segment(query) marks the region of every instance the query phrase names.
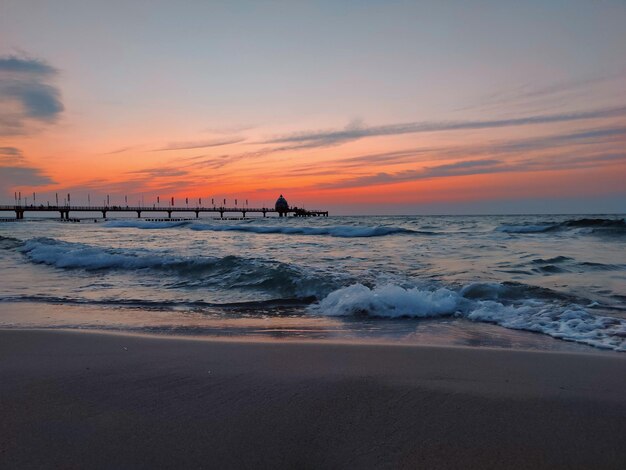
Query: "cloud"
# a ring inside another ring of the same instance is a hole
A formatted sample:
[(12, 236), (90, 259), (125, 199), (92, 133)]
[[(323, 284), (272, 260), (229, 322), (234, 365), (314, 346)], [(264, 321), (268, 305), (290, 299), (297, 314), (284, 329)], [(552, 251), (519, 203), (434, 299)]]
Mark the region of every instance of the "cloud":
[(323, 185), (324, 188), (333, 189), (357, 187), (386, 184), (391, 184), (430, 178), (442, 177), (459, 176), (510, 171), (510, 167), (500, 160), (488, 159), (483, 160), (477, 160), (463, 161), (442, 165), (414, 170), (406, 170), (394, 173), (382, 172), (372, 175), (357, 177)]
[(37, 168), (27, 167), (8, 166), (4, 167), (0, 167), (0, 193), (8, 193), (21, 186), (28, 187), (49, 185), (50, 184), (56, 184), (51, 178), (44, 174)]
[(0, 136), (9, 136), (29, 133), (31, 124), (48, 124), (56, 121), (64, 109), (59, 89), (50, 82), (58, 73), (56, 69), (42, 60), (12, 56), (0, 57)]
[(22, 163), (24, 159), (22, 151), (20, 149), (13, 147), (0, 147), (0, 165), (5, 165), (9, 166)]
[(598, 128), (582, 130), (570, 133), (539, 137), (506, 142), (495, 145), (491, 147), (492, 151), (522, 151), (537, 150), (564, 145), (574, 144), (578, 145), (583, 144), (587, 145), (592, 144), (618, 142), (626, 140), (626, 127), (607, 127), (603, 128)]
[(155, 149), (155, 151), (160, 151), (181, 150), (213, 147), (222, 146), (242, 142), (246, 139), (242, 137), (230, 137), (232, 138), (215, 139), (195, 141), (172, 142), (162, 148)]
[(111, 155), (116, 154), (123, 153), (134, 148), (136, 148), (132, 146), (128, 146), (120, 148), (119, 148), (112, 151), (106, 152), (101, 155)]
[(318, 186), (324, 189), (341, 189), (377, 185), (392, 184), (434, 178), (464, 176), (510, 172), (546, 171), (579, 169), (584, 168), (595, 168), (602, 164), (626, 163), (626, 153), (618, 152), (617, 153), (595, 154), (580, 156), (573, 156), (565, 154), (558, 154), (508, 162), (496, 159), (469, 160), (414, 170), (405, 170), (394, 173), (380, 172), (375, 174), (346, 179)]
[(43, 173), (41, 169), (27, 166), (23, 153), (20, 149), (10, 146), (0, 147), (0, 194), (8, 194), (21, 187), (28, 187), (49, 185), (55, 183), (52, 179)]
[(571, 103), (574, 98), (588, 95), (598, 85), (606, 86), (608, 82), (623, 82), (626, 72), (622, 70), (614, 73), (570, 80), (563, 80), (543, 86), (536, 86), (528, 83), (506, 90), (497, 91), (481, 98), (478, 103), (460, 108), (460, 110), (480, 109), (484, 111), (503, 108), (508, 109), (549, 104), (553, 108), (557, 102), (563, 104)]
[[(563, 147), (580, 146), (597, 146), (607, 150), (607, 145), (620, 150), (626, 142), (626, 127), (608, 126), (608, 127), (584, 129), (571, 132), (521, 139), (495, 141), (471, 145), (458, 145), (434, 147), (419, 147), (379, 153), (373, 153), (338, 159), (325, 163), (325, 167), (331, 167), (337, 173), (343, 169), (360, 168), (373, 165), (395, 165), (457, 158), (470, 159), (487, 156), (489, 157), (508, 158), (533, 151), (546, 151)], [(307, 171), (319, 167), (308, 164), (292, 169), (294, 174), (302, 170)]]
[(507, 127), (588, 120), (623, 116), (626, 115), (626, 106), (619, 106), (579, 112), (535, 115), (516, 118), (488, 120), (472, 120), (429, 122), (416, 122), (402, 123), (378, 126), (366, 126), (356, 123), (352, 123), (341, 130), (313, 131), (300, 132), (276, 137), (264, 143), (283, 143), (295, 144), (295, 148), (307, 148), (332, 146), (369, 137), (398, 135), (416, 133), (466, 130), (489, 129)]
[(189, 171), (173, 168), (169, 168), (165, 167), (163, 168), (151, 168), (128, 172), (130, 174), (134, 174), (143, 175), (144, 177), (149, 179), (154, 178), (160, 178), (177, 177), (189, 175)]
[(57, 73), (56, 69), (45, 62), (41, 60), (35, 59), (22, 58), (15, 56), (5, 56), (0, 58), (0, 72), (8, 72), (30, 74), (38, 75), (42, 76), (47, 75), (53, 75)]

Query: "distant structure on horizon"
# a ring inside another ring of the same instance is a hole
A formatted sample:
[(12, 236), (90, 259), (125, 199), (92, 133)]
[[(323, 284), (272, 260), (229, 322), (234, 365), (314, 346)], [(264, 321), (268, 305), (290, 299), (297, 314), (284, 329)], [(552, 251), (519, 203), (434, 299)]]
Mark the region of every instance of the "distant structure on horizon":
[(282, 193), (277, 200), (275, 204), (275, 209), (278, 213), (280, 217), (286, 216), (289, 209), (289, 205), (287, 201), (283, 196)]

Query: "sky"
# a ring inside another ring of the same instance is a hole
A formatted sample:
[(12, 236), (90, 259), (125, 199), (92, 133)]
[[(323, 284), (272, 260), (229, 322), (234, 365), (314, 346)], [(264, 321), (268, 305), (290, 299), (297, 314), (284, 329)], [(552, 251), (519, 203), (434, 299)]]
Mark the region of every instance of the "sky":
[(71, 194), (71, 203), (102, 203), (108, 194), (111, 203), (154, 203), (159, 200), (218, 202), (248, 201), (249, 206), (272, 205), (280, 193), (293, 205), (347, 214), (626, 213), (626, 1), (576, 1), (313, 1), (65, 1), (0, 0), (0, 203), (13, 204), (16, 191), (29, 203), (45, 203)]

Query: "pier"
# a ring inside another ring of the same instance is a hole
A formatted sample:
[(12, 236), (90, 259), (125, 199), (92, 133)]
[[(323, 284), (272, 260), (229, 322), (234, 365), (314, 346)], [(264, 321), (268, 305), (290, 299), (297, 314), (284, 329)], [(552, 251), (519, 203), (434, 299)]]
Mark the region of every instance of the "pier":
[(199, 206), (193, 207), (184, 206), (180, 207), (169, 206), (165, 207), (153, 206), (95, 206), (67, 205), (63, 206), (57, 205), (21, 205), (0, 205), (0, 212), (10, 211), (15, 213), (15, 220), (23, 220), (26, 213), (57, 212), (62, 220), (70, 220), (70, 213), (83, 212), (93, 212), (100, 213), (103, 219), (107, 219), (107, 214), (114, 213), (134, 213), (141, 219), (142, 214), (167, 213), (167, 218), (171, 219), (173, 214), (188, 213), (195, 214), (195, 218), (199, 218), (201, 213), (219, 214), (219, 219), (224, 219), (226, 214), (241, 214), (243, 219), (248, 214), (255, 213), (262, 214), (264, 218), (269, 214), (276, 214), (281, 217), (290, 215), (294, 217), (316, 217), (321, 216), (328, 217), (328, 211), (311, 210), (295, 207), (281, 207), (277, 208), (261, 207), (257, 208), (239, 207), (203, 207)]

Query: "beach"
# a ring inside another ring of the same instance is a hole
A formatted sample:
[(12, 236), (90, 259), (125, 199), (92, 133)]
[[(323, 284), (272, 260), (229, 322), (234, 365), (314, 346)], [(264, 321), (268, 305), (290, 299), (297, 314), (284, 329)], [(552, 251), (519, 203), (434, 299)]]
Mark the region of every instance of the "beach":
[(626, 455), (623, 438), (626, 427), (626, 356), (589, 349), (590, 353), (297, 341), (231, 341), (88, 332), (84, 331), (0, 330), (0, 454), (3, 468), (622, 468)]
[(105, 2), (0, 0), (0, 470), (59, 469), (298, 469), (530, 469), (626, 469), (626, 1), (492, 2), (289, 2), (195, 1)]

